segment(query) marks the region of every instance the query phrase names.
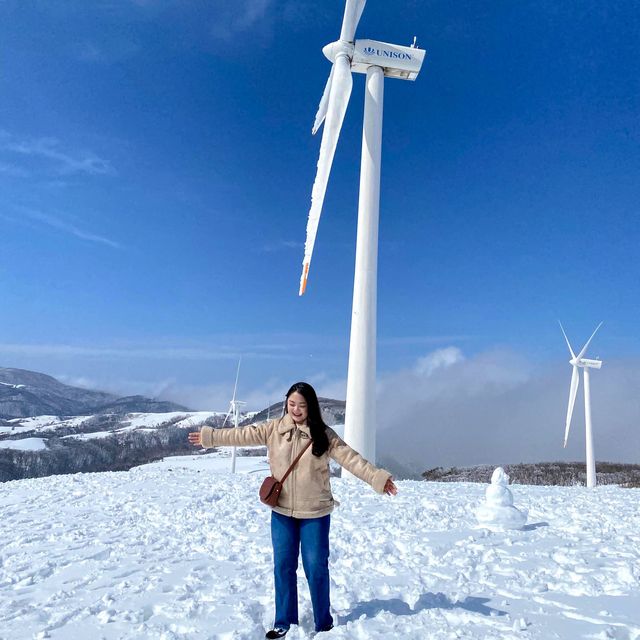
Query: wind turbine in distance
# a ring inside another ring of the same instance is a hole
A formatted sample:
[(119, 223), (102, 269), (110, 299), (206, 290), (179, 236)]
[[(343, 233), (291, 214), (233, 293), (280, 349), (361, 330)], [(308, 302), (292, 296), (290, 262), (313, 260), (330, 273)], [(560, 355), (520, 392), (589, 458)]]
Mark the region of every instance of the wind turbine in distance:
[(583, 369), (585, 406), (586, 453), (587, 487), (592, 488), (596, 486), (596, 473), (591, 416), (590, 384), (589, 369), (601, 369), (602, 361), (598, 359), (590, 359), (584, 358), (588, 347), (596, 333), (603, 324), (602, 321), (597, 327), (578, 355), (574, 353), (567, 336), (561, 323), (559, 323), (572, 357), (569, 361), (573, 368), (566, 421), (564, 441), (564, 447), (566, 448), (569, 434), (573, 410), (579, 384), (579, 368)]
[(366, 81), (355, 270), (345, 418), (345, 440), (371, 461), (375, 460), (376, 409), (375, 404), (376, 378), (376, 322), (378, 231), (384, 76), (415, 81), (423, 63), (425, 51), (412, 46), (407, 47), (371, 40), (355, 40), (355, 32), (367, 0), (347, 0), (339, 40), (323, 47), (323, 53), (333, 64), (321, 99), (312, 131), (313, 135), (324, 125), (316, 176), (312, 191), (299, 295), (305, 293), (311, 259), (333, 159), (352, 89), (352, 71), (366, 74)]
[[(233, 415), (234, 419), (234, 427), (238, 427), (240, 408), (247, 403), (236, 400), (236, 396), (241, 362), (241, 357), (238, 363), (236, 377), (233, 394), (229, 409), (222, 426), (224, 428), (230, 416)], [(236, 448), (235, 445), (232, 449), (231, 468), (231, 472), (235, 474), (236, 466)]]

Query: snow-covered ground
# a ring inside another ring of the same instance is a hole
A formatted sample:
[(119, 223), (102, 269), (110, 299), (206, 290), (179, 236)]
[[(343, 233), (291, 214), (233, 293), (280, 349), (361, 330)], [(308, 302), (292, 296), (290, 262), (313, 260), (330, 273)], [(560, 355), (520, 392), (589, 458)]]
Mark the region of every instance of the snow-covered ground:
[(91, 440), (97, 440), (110, 437), (114, 435), (114, 431), (96, 431), (94, 432), (85, 433), (77, 434), (73, 434), (61, 437), (64, 439), (73, 439), (86, 441)]
[[(4, 426), (0, 427), (0, 433), (6, 433), (15, 432), (16, 430), (25, 431), (38, 430), (61, 424), (67, 421), (62, 421), (60, 417), (49, 415), (41, 415), (43, 416), (38, 416), (23, 418), (17, 418), (6, 421), (13, 426)], [(87, 417), (82, 417), (82, 420), (87, 419)]]
[(5, 448), (26, 451), (37, 451), (46, 449), (45, 441), (41, 438), (35, 438), (24, 438), (16, 440), (6, 440), (0, 441), (0, 448)]
[(180, 412), (158, 413), (136, 413), (128, 414), (127, 418), (128, 426), (118, 429), (121, 431), (132, 430), (142, 428), (156, 428), (181, 417), (184, 419), (176, 422), (174, 426), (185, 428), (202, 425), (207, 418), (221, 415), (225, 415), (220, 412), (203, 412)]
[(14, 384), (4, 382), (0, 382), (0, 385), (5, 386), (11, 388), (18, 389), (25, 388), (25, 385), (21, 384), (16, 385)]
[[(114, 639), (194, 640), (262, 638), (273, 619), (273, 592), (268, 510), (256, 496), (267, 466), (263, 458), (238, 458), (239, 474), (229, 474), (229, 458), (198, 455), (135, 468), (128, 472), (85, 474), (8, 482), (0, 486), (1, 535), (0, 540), (0, 639), (56, 638), (61, 640)], [(342, 504), (332, 515), (331, 590), (337, 626), (326, 638), (359, 639), (393, 638), (412, 639), (604, 639), (633, 640), (640, 638), (640, 490), (608, 486), (594, 489), (513, 486), (515, 504), (529, 509), (528, 525), (522, 531), (490, 532), (479, 528), (472, 512), (484, 498), (485, 486), (475, 484), (400, 482), (398, 497), (381, 497), (358, 481), (333, 479), (334, 492)], [(311, 638), (313, 626), (309, 594), (300, 568), (301, 627), (293, 627), (287, 638)]]

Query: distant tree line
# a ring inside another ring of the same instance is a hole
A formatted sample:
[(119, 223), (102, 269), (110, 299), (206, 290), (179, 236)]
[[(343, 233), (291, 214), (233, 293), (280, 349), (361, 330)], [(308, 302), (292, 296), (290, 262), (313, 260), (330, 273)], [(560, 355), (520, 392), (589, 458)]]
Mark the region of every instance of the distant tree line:
[[(573, 486), (586, 485), (586, 469), (584, 463), (569, 462), (502, 465), (509, 477), (512, 484), (542, 485), (559, 486)], [(448, 468), (438, 467), (426, 471), (421, 475), (426, 481), (454, 482), (466, 482), (489, 483), (495, 467), (490, 465), (481, 465), (472, 467), (452, 467)], [(640, 465), (619, 463), (596, 462), (596, 476), (598, 484), (613, 484), (629, 487), (640, 487)]]
[(188, 430), (172, 426), (148, 431), (137, 430), (121, 432), (105, 437), (86, 440), (71, 438), (52, 437), (47, 440), (48, 449), (37, 451), (24, 451), (6, 448), (0, 449), (0, 481), (5, 481), (69, 473), (86, 472), (127, 470), (135, 466), (161, 459), (168, 455), (176, 455), (195, 452), (186, 437)]

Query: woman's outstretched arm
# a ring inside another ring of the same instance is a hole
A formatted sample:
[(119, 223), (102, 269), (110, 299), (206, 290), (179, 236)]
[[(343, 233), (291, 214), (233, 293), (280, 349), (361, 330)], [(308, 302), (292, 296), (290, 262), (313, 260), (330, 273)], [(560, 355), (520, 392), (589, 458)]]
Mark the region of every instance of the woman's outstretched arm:
[(329, 447), (328, 454), (332, 458), (348, 471), (371, 486), (377, 493), (391, 495), (397, 495), (397, 488), (393, 481), (391, 474), (387, 471), (379, 468), (368, 461), (361, 455), (344, 442), (333, 430), (328, 430), (327, 434), (329, 438)]
[(273, 428), (273, 421), (270, 421), (244, 427), (232, 428), (214, 428), (206, 426), (202, 428), (199, 432), (190, 432), (188, 435), (189, 442), (194, 445), (199, 445), (205, 448), (211, 448), (217, 446), (247, 446), (266, 445), (270, 433)]

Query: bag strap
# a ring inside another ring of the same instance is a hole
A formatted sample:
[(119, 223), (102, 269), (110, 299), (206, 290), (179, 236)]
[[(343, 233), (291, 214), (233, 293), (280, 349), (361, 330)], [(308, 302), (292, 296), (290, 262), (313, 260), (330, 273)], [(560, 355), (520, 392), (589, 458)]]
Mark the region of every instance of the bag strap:
[(312, 439), (303, 449), (292, 463), (280, 481), (282, 485), (286, 479), (307, 449), (312, 445)]

